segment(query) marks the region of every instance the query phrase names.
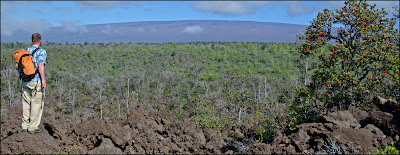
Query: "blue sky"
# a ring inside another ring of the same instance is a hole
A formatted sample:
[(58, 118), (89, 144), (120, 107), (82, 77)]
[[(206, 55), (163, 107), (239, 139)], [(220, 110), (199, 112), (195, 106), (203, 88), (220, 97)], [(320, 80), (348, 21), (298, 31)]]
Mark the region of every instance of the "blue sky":
[[(46, 31), (51, 27), (62, 26), (66, 29), (73, 32), (80, 31), (85, 31), (79, 25), (129, 22), (148, 21), (164, 21), (187, 20), (232, 20), (247, 21), (270, 22), (286, 23), (308, 25), (312, 19), (316, 17), (317, 13), (325, 8), (332, 9), (343, 7), (343, 1), (16, 1), (1, 1), (1, 36), (8, 36), (13, 35), (16, 31), (38, 32), (40, 33)], [(397, 4), (400, 2), (398, 1), (375, 1), (378, 7), (382, 7), (391, 10), (393, 5)]]

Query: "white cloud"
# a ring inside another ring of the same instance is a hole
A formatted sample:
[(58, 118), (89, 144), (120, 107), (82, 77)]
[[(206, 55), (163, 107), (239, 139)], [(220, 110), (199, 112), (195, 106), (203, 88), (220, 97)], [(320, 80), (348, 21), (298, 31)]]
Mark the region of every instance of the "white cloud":
[(367, 3), (371, 4), (371, 5), (375, 3), (376, 4), (376, 8), (380, 10), (381, 8), (385, 8), (385, 10), (394, 11), (393, 9), (393, 5), (394, 6), (396, 5), (399, 6), (399, 1), (367, 1)]
[[(385, 10), (393, 11), (393, 9), (392, 7), (396, 5), (398, 6), (399, 5), (399, 1), (392, 1), (388, 0), (386, 1), (367, 1), (368, 4), (373, 5), (374, 3), (376, 4), (376, 8), (374, 9), (378, 9), (380, 10), (381, 8), (385, 8)], [(331, 8), (336, 9), (340, 9), (338, 8), (344, 7), (344, 1), (329, 1), (328, 4)]]
[(144, 28), (136, 28), (138, 29), (134, 29), (134, 31), (139, 32), (144, 32)]
[(285, 3), (286, 11), (289, 16), (296, 16), (300, 15), (307, 14), (311, 13), (317, 10), (318, 8), (317, 6), (311, 5), (305, 5), (304, 2), (300, 1), (286, 1), (288, 2), (283, 2)]
[(101, 33), (110, 34), (111, 33), (111, 29), (112, 30), (110, 25), (108, 23), (105, 27), (105, 29), (100, 30), (103, 32)]
[(89, 31), (87, 29), (86, 26), (78, 25), (75, 25), (80, 22), (78, 21), (62, 21), (62, 27), (67, 31), (77, 33), (75, 32), (80, 33), (85, 33)]
[(15, 12), (15, 8), (11, 5), (7, 3), (3, 2), (1, 2), (1, 14), (4, 15), (2, 14), (8, 13)]
[(82, 9), (86, 9), (90, 7), (92, 7), (100, 9), (106, 9), (117, 8), (125, 8), (125, 9), (129, 8), (129, 6), (131, 2), (127, 1), (80, 1), (82, 2), (77, 2), (81, 10)]
[(329, 1), (328, 4), (329, 5), (331, 9), (338, 9), (344, 6), (344, 2), (342, 1)]
[(195, 34), (199, 33), (203, 31), (203, 28), (199, 26), (189, 26), (187, 27), (182, 31), (188, 33)]
[(234, 1), (213, 1), (209, 2), (198, 2), (193, 4), (192, 7), (194, 9), (200, 11), (216, 13), (216, 14), (231, 15), (239, 16), (240, 15), (251, 14), (255, 12), (266, 5), (270, 3), (269, 2), (265, 2), (259, 1), (254, 2)]
[(42, 11), (38, 9), (35, 9), (34, 12), (38, 14), (42, 14)]
[(49, 30), (49, 28), (51, 25), (49, 22), (43, 19), (39, 20), (33, 19), (32, 18), (22, 21), (14, 20), (7, 17), (5, 17), (4, 20), (5, 21), (1, 23), (1, 34), (6, 36), (10, 36), (14, 34), (14, 32), (19, 31), (23, 31), (31, 33), (43, 33)]
[(60, 6), (56, 6), (56, 7), (53, 8), (57, 10), (69, 11), (72, 9), (69, 7)]
[(158, 32), (158, 29), (154, 28), (152, 28), (151, 27), (150, 32), (154, 32), (152, 33), (157, 32)]

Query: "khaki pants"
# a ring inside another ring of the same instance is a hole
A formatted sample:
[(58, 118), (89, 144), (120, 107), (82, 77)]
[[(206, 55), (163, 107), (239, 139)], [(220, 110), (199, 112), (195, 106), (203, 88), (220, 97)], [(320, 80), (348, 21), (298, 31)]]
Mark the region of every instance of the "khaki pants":
[(22, 125), (22, 129), (28, 129), (28, 131), (32, 131), (38, 129), (39, 124), (40, 124), (44, 106), (43, 98), (44, 92), (42, 88), (41, 87), (41, 83), (31, 81), (27, 82), (23, 82), (22, 85), (23, 92), (22, 96), (23, 112)]

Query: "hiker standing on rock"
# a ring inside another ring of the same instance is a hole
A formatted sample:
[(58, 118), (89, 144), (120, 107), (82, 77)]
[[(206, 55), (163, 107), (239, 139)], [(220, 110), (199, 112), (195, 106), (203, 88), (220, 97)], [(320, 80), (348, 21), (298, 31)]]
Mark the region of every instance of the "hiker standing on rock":
[(23, 111), (22, 128), (22, 132), (27, 132), (31, 134), (36, 133), (40, 133), (43, 129), (38, 127), (39, 126), (43, 112), (44, 104), (44, 98), (46, 85), (45, 76), (45, 68), (47, 54), (44, 49), (40, 48), (41, 44), (41, 35), (35, 32), (32, 36), (32, 46), (27, 49), (30, 54), (34, 53), (32, 59), (34, 66), (38, 71), (34, 78), (30, 81), (24, 81), (23, 79), (22, 85), (23, 89), (22, 100)]

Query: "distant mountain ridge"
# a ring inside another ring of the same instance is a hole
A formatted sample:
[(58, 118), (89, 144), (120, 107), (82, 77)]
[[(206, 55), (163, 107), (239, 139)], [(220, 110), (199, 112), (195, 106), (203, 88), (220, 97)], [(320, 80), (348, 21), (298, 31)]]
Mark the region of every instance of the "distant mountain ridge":
[[(224, 41), (247, 42), (282, 42), (284, 43), (296, 41), (296, 35), (302, 33), (305, 29), (307, 25), (302, 25), (279, 23), (266, 22), (244, 21), (207, 20), (186, 20), (182, 21), (152, 21), (134, 22), (116, 23), (102, 24), (86, 25), (67, 27), (50, 27), (50, 29), (42, 34), (44, 41), (53, 42), (67, 42), (71, 43), (96, 42), (153, 42), (157, 43), (162, 42), (185, 42), (208, 41)], [(30, 38), (30, 34), (22, 32), (18, 32), (18, 34), (4, 38), (2, 42), (6, 41), (15, 41), (22, 38)]]

